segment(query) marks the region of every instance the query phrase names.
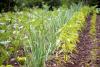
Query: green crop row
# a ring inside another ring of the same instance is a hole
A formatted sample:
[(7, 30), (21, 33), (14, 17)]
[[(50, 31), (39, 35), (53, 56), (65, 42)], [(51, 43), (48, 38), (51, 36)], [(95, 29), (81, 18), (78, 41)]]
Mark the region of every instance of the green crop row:
[(96, 32), (96, 15), (97, 17), (96, 13), (96, 9), (94, 9), (93, 12), (93, 16), (91, 17), (91, 21), (90, 34), (94, 36), (95, 36)]
[[(89, 34), (90, 32), (90, 37), (93, 43), (92, 43), (94, 48), (91, 50), (91, 57), (93, 62), (96, 61), (97, 55), (96, 49), (97, 51), (96, 47), (97, 49), (97, 45), (95, 44), (97, 44), (96, 31), (96, 17), (97, 19), (96, 9), (94, 7), (93, 10), (94, 8), (93, 13), (91, 17), (91, 22), (90, 29)], [(89, 66), (90, 66), (90, 65), (89, 64)]]
[(60, 50), (64, 52), (64, 57), (66, 62), (68, 60), (68, 56), (67, 55), (72, 52), (74, 51), (72, 50), (74, 50), (76, 46), (76, 42), (79, 42), (79, 31), (82, 31), (82, 28), (85, 26), (86, 22), (86, 17), (90, 14), (91, 8), (86, 6), (82, 7), (78, 12), (75, 12), (71, 19), (70, 18), (69, 22), (65, 23), (61, 29), (60, 30), (60, 34), (59, 39), (61, 43), (62, 41), (61, 47), (63, 48)]

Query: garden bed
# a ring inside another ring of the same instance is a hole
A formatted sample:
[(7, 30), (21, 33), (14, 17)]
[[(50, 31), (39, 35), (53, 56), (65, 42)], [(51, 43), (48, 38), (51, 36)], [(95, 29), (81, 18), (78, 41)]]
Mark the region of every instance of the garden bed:
[[(96, 14), (93, 6), (93, 8), (87, 6), (73, 5), (70, 9), (66, 9), (68, 10), (62, 8), (58, 10), (53, 11), (49, 11), (38, 9), (34, 10), (34, 12), (30, 9), (25, 11), (17, 12), (12, 12), (4, 13), (0, 14), (0, 26), (1, 24), (0, 31), (0, 37), (1, 35), (0, 42), (0, 49), (1, 47), (0, 54), (0, 67), (24, 67), (33, 67), (31, 66), (38, 67), (93, 67), (97, 66), (98, 67), (100, 64), (100, 54), (99, 50), (100, 44), (100, 36), (99, 38), (100, 32), (100, 15), (97, 15), (97, 21), (96, 19)], [(93, 17), (92, 15), (87, 17), (94, 9)], [(96, 20), (97, 22), (95, 23)]]
[[(92, 67), (99, 67), (100, 65), (100, 51), (99, 53), (100, 49), (100, 15), (97, 15), (96, 26), (96, 39), (97, 37), (96, 41), (95, 38), (93, 39), (91, 39), (91, 35), (89, 34), (91, 23), (91, 17), (90, 15), (87, 19), (87, 22), (85, 27), (83, 31), (79, 33), (80, 37), (79, 35), (79, 43), (77, 43), (77, 49), (76, 47), (77, 51), (78, 52), (72, 52), (74, 53), (70, 54), (70, 60), (67, 61), (69, 62), (62, 62), (61, 64), (57, 64), (57, 60), (54, 59), (52, 60), (47, 61), (47, 67), (89, 67), (87, 66)], [(96, 50), (95, 55), (96, 53), (95, 59), (92, 58), (92, 54), (91, 53), (93, 50), (94, 48)], [(94, 44), (94, 40), (95, 40), (96, 44)]]

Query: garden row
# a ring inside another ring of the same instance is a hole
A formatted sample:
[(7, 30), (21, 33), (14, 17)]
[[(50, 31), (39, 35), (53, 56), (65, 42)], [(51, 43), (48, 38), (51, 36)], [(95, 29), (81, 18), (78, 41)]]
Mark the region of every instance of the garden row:
[[(95, 67), (99, 67), (100, 65), (98, 64), (100, 64), (99, 60), (100, 62), (98, 54), (99, 48), (97, 45), (98, 41), (97, 38), (98, 40), (97, 36), (98, 38), (97, 33), (100, 33), (98, 32), (97, 31), (97, 27), (96, 29), (97, 25), (95, 24), (99, 23), (97, 19), (96, 13), (94, 8), (93, 13), (93, 14), (88, 16), (86, 20), (87, 24), (86, 22), (85, 28), (82, 30), (83, 31), (79, 33), (79, 41), (76, 46), (76, 48), (77, 52), (72, 52), (74, 53), (70, 54), (70, 58), (66, 65), (67, 67), (71, 67), (69, 66), (74, 67), (83, 67), (81, 66), (88, 67), (93, 67), (91, 66)], [(99, 27), (98, 28), (99, 30)]]
[[(96, 16), (96, 12), (95, 12), (94, 13), (92, 11), (92, 10), (96, 11), (95, 10), (94, 6), (93, 8), (91, 8), (86, 6), (81, 9), (80, 10), (80, 11), (74, 13), (74, 14), (68, 22), (69, 23), (66, 23), (61, 27), (59, 31), (60, 33), (60, 35), (58, 39), (59, 41), (60, 46), (58, 48), (56, 52), (55, 57), (54, 57), (47, 62), (47, 67), (53, 67), (51, 66), (56, 65), (56, 67), (60, 67), (60, 65), (62, 66), (67, 65), (67, 64), (65, 63), (70, 62), (70, 64), (68, 64), (69, 65), (68, 67), (72, 64), (73, 64), (73, 66), (71, 67), (74, 67), (74, 63), (73, 61), (72, 63), (70, 59), (73, 58), (70, 56), (74, 54), (72, 53), (76, 53), (77, 55), (78, 51), (77, 53), (78, 49), (77, 51), (77, 46), (82, 46), (83, 49), (83, 45), (80, 41), (80, 36), (82, 35), (78, 33), (82, 33), (85, 28), (86, 28), (87, 24), (86, 18), (90, 15), (91, 12), (92, 14), (93, 13), (93, 18), (92, 17), (91, 23), (92, 21), (91, 32), (90, 30), (91, 34), (95, 33), (95, 28)], [(79, 61), (80, 58), (78, 57), (78, 60), (77, 58), (75, 63)], [(77, 66), (77, 63), (75, 66), (77, 67), (81, 67), (79, 66)], [(77, 44), (80, 43), (82, 44)], [(84, 53), (83, 56), (85, 55)], [(75, 57), (76, 59), (76, 54)], [(85, 32), (84, 34), (86, 34)], [(54, 62), (51, 62), (52, 61)]]
[(74, 5), (69, 8), (71, 9), (67, 9), (59, 8), (59, 9), (54, 11), (50, 11), (39, 9), (34, 9), (34, 11), (30, 9), (28, 9), (24, 11), (16, 12), (17, 13), (12, 12), (4, 13), (0, 14), (0, 51), (0, 63), (1, 67), (4, 65), (12, 67), (12, 66), (16, 66), (23, 67), (21, 66), (28, 67), (44, 67), (45, 63), (45, 61), (47, 61), (49, 57), (57, 48), (61, 47), (62, 52), (64, 52), (64, 58), (66, 62), (67, 60), (67, 54), (72, 52), (75, 48), (76, 45), (75, 45), (78, 40), (78, 36), (79, 38), (78, 32), (83, 28), (85, 24), (85, 20), (87, 16), (88, 15), (89, 15), (92, 10), (93, 9), (87, 6), (83, 6), (79, 4), (80, 5)]

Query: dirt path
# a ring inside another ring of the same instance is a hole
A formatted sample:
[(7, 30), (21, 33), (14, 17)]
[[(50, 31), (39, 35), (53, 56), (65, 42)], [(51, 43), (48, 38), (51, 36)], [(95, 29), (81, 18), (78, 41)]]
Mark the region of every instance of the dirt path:
[(99, 16), (98, 14), (97, 18), (96, 22), (97, 20), (96, 25), (96, 32), (97, 44), (96, 43), (97, 48), (95, 49), (97, 49), (97, 53), (96, 62), (98, 65), (100, 67), (100, 14)]

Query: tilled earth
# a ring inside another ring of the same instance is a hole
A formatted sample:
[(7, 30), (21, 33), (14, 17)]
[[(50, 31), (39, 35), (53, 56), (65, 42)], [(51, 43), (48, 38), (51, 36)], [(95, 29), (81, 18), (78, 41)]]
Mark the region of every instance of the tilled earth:
[(100, 67), (100, 50), (99, 52), (100, 48), (100, 15), (97, 15), (96, 24), (96, 36), (94, 37), (89, 33), (91, 24), (91, 17), (90, 15), (87, 19), (86, 27), (84, 29), (80, 34), (79, 32), (80, 37), (79, 35), (79, 43), (77, 43), (77, 48), (75, 49), (78, 51), (71, 54), (70, 55), (70, 60), (69, 61), (71, 62), (68, 62), (59, 64), (58, 65), (54, 59), (52, 60), (47, 61), (46, 65), (48, 66), (46, 67)]

